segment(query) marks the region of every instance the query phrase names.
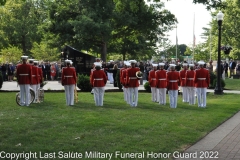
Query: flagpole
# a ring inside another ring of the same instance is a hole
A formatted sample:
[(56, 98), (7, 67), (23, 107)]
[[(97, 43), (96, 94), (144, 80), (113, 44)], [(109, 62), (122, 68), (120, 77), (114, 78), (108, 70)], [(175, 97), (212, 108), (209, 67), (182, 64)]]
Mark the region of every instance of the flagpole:
[(177, 32), (177, 24), (176, 27), (176, 63), (177, 61), (177, 47), (178, 43)]
[(193, 25), (193, 61), (194, 61), (195, 47), (195, 12), (194, 12)]

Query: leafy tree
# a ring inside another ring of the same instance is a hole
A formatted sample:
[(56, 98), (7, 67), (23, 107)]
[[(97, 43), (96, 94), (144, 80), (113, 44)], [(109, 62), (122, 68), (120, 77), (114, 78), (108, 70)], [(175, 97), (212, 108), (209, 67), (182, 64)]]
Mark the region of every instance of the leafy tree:
[[(228, 56), (223, 53), (225, 52), (221, 52), (221, 57), (222, 59), (226, 58), (239, 59), (240, 57), (240, 51), (239, 49), (240, 45), (239, 38), (239, 33), (238, 29), (240, 26), (240, 22), (237, 20), (239, 16), (240, 12), (240, 3), (239, 1), (231, 0), (226, 0), (226, 3), (227, 7), (222, 10), (224, 14), (224, 17), (222, 25), (221, 46), (226, 45), (231, 45), (233, 49)], [(203, 35), (207, 37), (206, 42), (209, 47), (211, 44), (212, 52), (211, 50), (211, 55), (213, 59), (217, 59), (218, 47), (218, 23), (215, 17), (217, 16), (218, 11), (212, 13), (212, 20), (210, 24), (211, 29), (205, 28)]]
[(0, 28), (2, 32), (0, 33), (2, 37), (6, 37), (2, 39), (2, 44), (4, 47), (8, 47), (8, 45), (15, 46), (22, 49), (22, 53), (28, 55), (30, 54), (30, 50), (33, 42), (39, 42), (41, 39), (41, 35), (38, 31), (38, 25), (42, 23), (44, 19), (47, 19), (41, 15), (43, 15), (43, 13), (40, 9), (43, 4), (43, 1), (39, 0), (31, 0), (27, 1), (17, 0), (8, 0), (5, 5), (5, 6), (0, 8), (1, 20)]
[(193, 52), (193, 48), (191, 47), (187, 47), (185, 54), (186, 55), (191, 55), (193, 57), (194, 61), (198, 61), (202, 60), (206, 62), (209, 60), (209, 55), (210, 57), (208, 47), (207, 48), (206, 43), (201, 43), (197, 45), (196, 45)]
[(48, 44), (43, 41), (39, 44), (35, 42), (34, 44), (33, 42), (33, 47), (31, 51), (32, 52), (32, 56), (34, 59), (46, 61), (55, 61), (56, 59), (60, 59), (60, 50), (59, 52), (58, 48), (53, 48), (48, 45)]
[[(58, 41), (62, 41), (62, 44), (66, 43), (70, 43), (76, 48), (89, 51), (90, 50), (96, 53), (101, 53), (101, 57), (105, 62), (108, 47), (108, 53), (114, 54), (119, 53), (123, 54), (123, 59), (125, 59), (127, 54), (130, 58), (149, 57), (153, 52), (153, 48), (156, 43), (161, 37), (159, 37), (165, 32), (171, 29), (172, 26), (175, 22), (175, 17), (169, 11), (162, 9), (163, 5), (162, 3), (151, 6), (150, 7), (145, 4), (144, 0), (134, 0), (130, 1), (122, 0), (108, 0), (104, 1), (98, 0), (92, 0), (88, 1), (82, 0), (74, 0), (70, 2), (65, 0), (60, 0), (58, 3), (52, 2), (49, 13), (51, 22), (49, 25), (49, 30), (50, 32), (58, 35)], [(146, 43), (146, 39), (150, 41), (150, 43)]]
[(18, 48), (14, 46), (11, 46), (7, 48), (1, 50), (2, 60), (4, 62), (11, 62), (15, 64), (19, 61), (21, 56), (22, 56), (22, 52), (21, 49)]

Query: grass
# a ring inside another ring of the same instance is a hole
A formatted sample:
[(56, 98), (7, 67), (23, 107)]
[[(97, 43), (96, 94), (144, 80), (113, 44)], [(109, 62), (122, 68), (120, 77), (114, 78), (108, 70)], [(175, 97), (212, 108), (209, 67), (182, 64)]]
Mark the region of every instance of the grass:
[[(84, 158), (86, 151), (97, 151), (103, 153), (114, 153), (119, 150), (122, 153), (133, 153), (144, 152), (146, 157), (146, 152), (165, 153), (171, 153), (175, 151), (182, 151), (200, 139), (234, 114), (239, 111), (239, 101), (234, 94), (230, 94), (218, 95), (208, 94), (207, 99), (207, 108), (203, 109), (196, 106), (191, 106), (181, 102), (181, 96), (179, 96), (178, 108), (174, 109), (169, 108), (169, 104), (162, 106), (156, 103), (151, 102), (150, 93), (139, 93), (139, 102), (137, 108), (132, 108), (123, 101), (123, 93), (105, 92), (104, 107), (96, 107), (93, 100), (93, 96), (89, 93), (78, 93), (80, 102), (71, 107), (65, 105), (64, 93), (45, 93), (45, 99), (43, 103), (39, 104), (33, 104), (29, 107), (19, 107), (15, 102), (15, 93), (0, 93), (0, 97), (1, 101), (0, 106), (0, 140), (0, 151), (19, 153), (26, 152), (36, 152), (38, 160), (40, 157), (40, 152), (46, 155), (45, 159), (49, 159), (60, 151), (66, 153), (65, 159), (69, 159), (67, 152), (82, 153)], [(111, 159), (120, 159), (119, 155), (118, 158)], [(148, 159), (153, 159), (149, 156)], [(57, 157), (54, 159), (61, 159)]]
[(234, 90), (240, 90), (240, 79), (233, 79), (225, 78), (225, 82), (226, 84), (225, 88), (227, 89)]

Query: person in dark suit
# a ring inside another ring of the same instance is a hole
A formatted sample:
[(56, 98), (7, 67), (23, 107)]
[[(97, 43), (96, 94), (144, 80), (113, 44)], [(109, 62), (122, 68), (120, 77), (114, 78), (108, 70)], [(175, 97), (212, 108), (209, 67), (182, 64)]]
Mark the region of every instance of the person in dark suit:
[(49, 62), (49, 61), (45, 63), (45, 68), (46, 74), (47, 78), (46, 76), (47, 80), (51, 80), (51, 74), (50, 76), (51, 70), (51, 66)]
[(230, 79), (233, 74), (234, 76), (234, 71), (236, 67), (236, 63), (231, 59), (229, 65), (230, 73), (230, 77), (229, 77)]
[(224, 65), (225, 77), (228, 77), (228, 67), (229, 67), (227, 62), (225, 60)]
[(46, 67), (44, 62), (40, 62), (42, 63), (38, 66), (42, 68), (42, 72), (44, 80), (45, 82), (47, 80), (46, 71)]

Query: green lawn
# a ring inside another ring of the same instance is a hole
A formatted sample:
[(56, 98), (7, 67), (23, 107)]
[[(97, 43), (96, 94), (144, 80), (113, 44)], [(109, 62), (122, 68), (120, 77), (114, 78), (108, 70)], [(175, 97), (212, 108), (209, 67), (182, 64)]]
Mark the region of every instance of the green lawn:
[[(181, 102), (181, 96), (179, 96), (178, 108), (174, 109), (169, 108), (169, 103), (165, 106), (161, 106), (156, 103), (151, 102), (150, 93), (139, 93), (139, 106), (136, 108), (132, 108), (123, 101), (123, 93), (109, 92), (105, 93), (104, 107), (96, 107), (93, 101), (93, 96), (89, 93), (79, 93), (79, 103), (71, 107), (65, 105), (64, 93), (45, 93), (45, 101), (40, 104), (33, 104), (29, 107), (21, 107), (16, 105), (15, 100), (15, 93), (6, 93), (0, 92), (0, 132), (0, 150), (9, 153), (36, 152), (37, 159), (40, 159), (40, 151), (42, 157), (45, 152), (48, 160), (55, 155), (55, 159), (60, 159), (58, 152), (62, 151), (66, 154), (64, 159), (72, 159), (67, 156), (69, 152), (80, 153), (84, 154), (82, 159), (85, 159), (85, 152), (94, 151), (105, 153), (113, 153), (114, 157), (117, 150), (123, 153), (133, 153), (144, 152), (145, 156), (143, 159), (147, 159), (146, 152), (165, 153), (171, 153), (175, 151), (183, 151), (188, 146), (193, 144), (234, 114), (239, 111), (239, 101), (234, 94), (230, 94), (218, 95), (208, 94), (207, 105), (206, 109), (188, 105)], [(111, 159), (120, 159), (120, 155), (116, 158)]]
[(226, 89), (235, 90), (240, 90), (240, 79), (232, 79), (226, 78), (225, 80), (226, 86), (225, 87)]

